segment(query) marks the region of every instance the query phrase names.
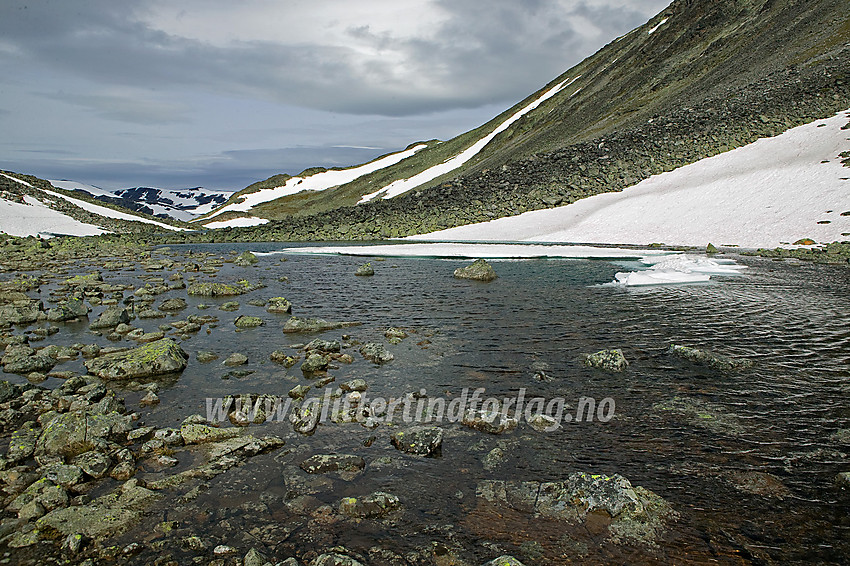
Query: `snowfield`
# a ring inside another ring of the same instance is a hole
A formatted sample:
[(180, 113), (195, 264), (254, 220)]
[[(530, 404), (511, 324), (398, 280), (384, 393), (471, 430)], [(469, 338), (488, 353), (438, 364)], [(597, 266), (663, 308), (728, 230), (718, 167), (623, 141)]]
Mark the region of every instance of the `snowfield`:
[(646, 245), (656, 242), (672, 245), (706, 246), (710, 241), (716, 245), (736, 245), (743, 248), (774, 247), (790, 244), (802, 238), (810, 238), (818, 242), (829, 242), (847, 239), (842, 233), (850, 233), (850, 216), (840, 216), (850, 209), (850, 169), (840, 163), (839, 153), (850, 150), (850, 131), (840, 129), (848, 122), (849, 110), (831, 117), (795, 128), (773, 138), (764, 138), (746, 146), (649, 178), (620, 192), (596, 195), (562, 207), (528, 212), (521, 215), (414, 236), (406, 239), (424, 241), (489, 241), (562, 242)]
[(247, 227), (261, 225), (269, 222), (269, 220), (267, 219), (255, 217), (240, 217), (229, 220), (209, 222), (203, 226), (206, 228), (212, 228), (243, 227)]
[(46, 194), (65, 200), (78, 207), (98, 215), (115, 219), (141, 222), (154, 225), (174, 231), (183, 231), (188, 229), (173, 226), (138, 216), (114, 210), (110, 208), (94, 204), (59, 193), (43, 189), (40, 189)]
[(410, 178), (397, 180), (384, 187), (362, 197), (358, 204), (367, 202), (379, 196), (384, 199), (388, 199), (404, 193), (458, 168), (478, 154), (490, 141), (524, 115), (533, 110), (545, 101), (554, 96), (564, 88), (578, 79), (580, 75), (568, 81), (563, 81), (517, 112), (498, 126), (489, 134), (476, 142), (464, 151), (440, 164), (434, 166)]
[(31, 196), (24, 195), (25, 205), (0, 198), (0, 231), (9, 235), (22, 237), (33, 236), (50, 237), (56, 235), (87, 236), (108, 233), (99, 227), (81, 222), (50, 208)]
[(401, 152), (394, 153), (369, 163), (353, 168), (341, 170), (330, 170), (304, 177), (291, 177), (284, 185), (268, 189), (264, 189), (242, 196), (242, 201), (224, 206), (215, 211), (209, 218), (213, 218), (226, 211), (248, 211), (253, 207), (259, 204), (304, 191), (320, 191), (351, 182), (362, 176), (395, 164), (413, 155), (418, 151), (426, 147), (423, 143)]

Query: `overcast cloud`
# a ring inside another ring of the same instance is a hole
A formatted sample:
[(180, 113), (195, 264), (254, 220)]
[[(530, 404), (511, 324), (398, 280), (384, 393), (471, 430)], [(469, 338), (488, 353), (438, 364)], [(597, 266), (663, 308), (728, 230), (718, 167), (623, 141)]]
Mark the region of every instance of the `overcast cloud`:
[(645, 22), (668, 3), (663, 0), (488, 0), (243, 0), (144, 0), (128, 3), (105, 0), (5, 0), (0, 8), (0, 118), (0, 167), (50, 178), (69, 178), (110, 188), (145, 185), (173, 188), (200, 185), (217, 189), (237, 189), (278, 172), (296, 173), (310, 165), (341, 166), (356, 164), (422, 139), (446, 139), (481, 124), (536, 90), (614, 38)]

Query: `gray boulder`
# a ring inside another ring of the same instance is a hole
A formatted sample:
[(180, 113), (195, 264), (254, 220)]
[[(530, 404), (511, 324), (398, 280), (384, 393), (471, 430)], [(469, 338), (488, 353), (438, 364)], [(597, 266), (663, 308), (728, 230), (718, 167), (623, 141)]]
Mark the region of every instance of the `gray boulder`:
[(401, 504), (398, 496), (383, 492), (375, 492), (364, 497), (359, 498), (351, 497), (346, 497), (341, 500), (338, 507), (341, 514), (351, 518), (361, 519), (366, 518), (379, 518), (387, 515), (401, 508)]
[(96, 330), (115, 327), (121, 324), (126, 324), (130, 322), (131, 318), (127, 309), (117, 305), (113, 305), (106, 308), (99, 316), (99, 317), (90, 324), (90, 329)]
[(586, 366), (613, 372), (621, 372), (628, 366), (628, 362), (620, 349), (612, 349), (610, 350), (602, 350), (592, 354), (583, 354), (582, 361)]
[(491, 281), (497, 278), (497, 275), (491, 265), (485, 259), (477, 259), (472, 264), (455, 270), (454, 275), (455, 278), (475, 280), (486, 282)]
[(695, 348), (672, 344), (668, 349), (668, 353), (701, 365), (705, 365), (714, 369), (729, 371), (751, 368), (753, 364), (750, 360), (742, 359), (738, 359)]
[(420, 426), (422, 427), (413, 427), (406, 430), (395, 432), (391, 438), (391, 442), (395, 448), (405, 453), (424, 456), (435, 456), (440, 453), (443, 436), (442, 428), (436, 427)]
[(300, 468), (310, 474), (319, 474), (342, 471), (345, 472), (354, 472), (362, 470), (365, 466), (365, 462), (363, 458), (355, 455), (347, 454), (331, 454), (329, 455), (315, 455), (301, 462)]
[(305, 318), (291, 317), (285, 324), (283, 328), (283, 333), (299, 333), (320, 332), (335, 329), (356, 326), (362, 324), (359, 322), (339, 322), (329, 321), (319, 318)]
[(390, 352), (381, 343), (368, 343), (361, 346), (359, 351), (363, 357), (375, 363), (382, 364), (394, 359), (394, 355)]
[(354, 274), (357, 276), (373, 276), (375, 273), (370, 261), (358, 267)]
[(270, 299), (266, 308), (267, 312), (272, 313), (287, 314), (291, 314), (292, 310), (292, 303), (284, 297), (275, 297)]

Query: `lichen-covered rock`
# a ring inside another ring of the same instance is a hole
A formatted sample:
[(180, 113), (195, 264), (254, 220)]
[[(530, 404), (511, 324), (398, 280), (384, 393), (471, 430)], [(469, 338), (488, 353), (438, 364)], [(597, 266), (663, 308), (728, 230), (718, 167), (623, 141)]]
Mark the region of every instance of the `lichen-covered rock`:
[(90, 373), (106, 380), (116, 380), (135, 379), (149, 377), (182, 371), (187, 366), (188, 354), (175, 342), (169, 338), (164, 338), (127, 351), (104, 355), (85, 362), (86, 367)]
[(268, 304), (266, 307), (267, 312), (271, 313), (286, 314), (291, 314), (292, 310), (292, 303), (284, 297), (276, 297), (269, 299)]
[(48, 321), (54, 322), (67, 321), (86, 316), (91, 309), (79, 298), (71, 298), (60, 303), (55, 307), (48, 310), (46, 314)]
[(602, 350), (592, 354), (584, 354), (581, 359), (586, 366), (613, 372), (621, 372), (628, 366), (628, 362), (620, 349), (611, 349), (609, 350)]
[(422, 427), (413, 427), (406, 430), (395, 432), (391, 438), (391, 443), (400, 451), (410, 454), (425, 456), (434, 456), (440, 454), (443, 436), (443, 432), (441, 428), (437, 427), (421, 426)]
[(345, 454), (335, 454), (323, 455), (315, 455), (301, 462), (300, 468), (310, 474), (322, 474), (332, 472), (356, 472), (362, 470), (365, 466), (365, 462), (363, 458), (357, 455)]
[(472, 264), (455, 270), (454, 275), (455, 278), (468, 279), (487, 282), (496, 279), (497, 275), (491, 265), (485, 259), (477, 259)]
[(357, 276), (373, 276), (375, 273), (370, 261), (358, 267), (354, 274)]
[(248, 316), (243, 315), (236, 318), (234, 323), (237, 328), (251, 328), (258, 327), (264, 325), (264, 321), (260, 317)]
[(358, 498), (352, 497), (345, 497), (339, 503), (339, 510), (340, 514), (353, 518), (359, 519), (370, 518), (378, 518), (383, 517), (401, 508), (401, 502), (397, 496), (384, 492), (379, 491), (366, 496)]
[(359, 351), (364, 358), (378, 364), (386, 363), (394, 359), (394, 355), (386, 349), (386, 347), (379, 343), (369, 343), (362, 345)]
[(0, 362), (2, 362), (4, 371), (9, 373), (26, 374), (33, 372), (47, 372), (56, 364), (56, 360), (45, 353), (37, 352), (32, 348), (25, 344), (10, 344), (6, 349)]
[(315, 351), (315, 350), (323, 352), (338, 353), (341, 351), (341, 344), (337, 340), (328, 341), (317, 338), (313, 340), (303, 347), (305, 351)]
[(74, 411), (66, 413), (59, 414), (44, 423), (37, 441), (35, 453), (36, 457), (43, 456), (54, 456), (59, 455), (71, 460), (79, 455), (103, 446), (105, 441), (116, 435), (126, 434), (131, 428), (131, 417), (114, 411), (102, 413)]
[(306, 374), (310, 374), (326, 370), (330, 362), (330, 357), (318, 353), (311, 353), (306, 358), (302, 364), (301, 367), (302, 372)]
[(208, 297), (227, 296), (233, 296), (240, 295), (266, 286), (261, 283), (253, 283), (246, 280), (241, 280), (234, 284), (226, 284), (218, 282), (200, 282), (190, 285), (187, 290), (187, 293), (192, 296), (204, 296)]
[(10, 304), (0, 305), (0, 325), (19, 324), (24, 324), (34, 322), (38, 320), (39, 316), (43, 311), (43, 305), (41, 301), (32, 300), (27, 298)]
[(408, 337), (408, 334), (403, 329), (391, 327), (383, 333), (390, 343), (391, 344), (398, 344), (404, 339)]
[(283, 333), (299, 333), (320, 332), (335, 329), (360, 325), (360, 322), (339, 322), (329, 321), (319, 318), (305, 318), (291, 317), (285, 324), (283, 328)]
[(224, 360), (224, 365), (233, 367), (246, 364), (248, 361), (248, 357), (243, 354), (239, 353), (234, 353)]
[(160, 311), (171, 312), (182, 310), (187, 308), (187, 304), (185, 300), (181, 298), (171, 298), (162, 302), (159, 308)]
[(708, 366), (715, 369), (728, 371), (751, 368), (753, 364), (750, 360), (744, 359), (738, 359), (695, 348), (673, 344), (668, 347), (668, 353), (672, 354), (695, 363)]
[(239, 436), (241, 433), (241, 429), (234, 427), (215, 427), (204, 424), (191, 423), (187, 423), (181, 426), (180, 433), (185, 444), (202, 444), (212, 442), (218, 442)]
[(317, 557), (312, 563), (311, 566), (364, 566), (363, 563), (355, 559), (340, 553), (323, 553)]
[(90, 324), (92, 330), (116, 327), (120, 324), (126, 324), (130, 322), (131, 318), (127, 309), (118, 305), (108, 306), (99, 316), (99, 317)]
[(258, 261), (257, 257), (253, 253), (249, 251), (245, 251), (234, 259), (233, 263), (236, 265), (245, 267), (250, 266), (257, 263)]

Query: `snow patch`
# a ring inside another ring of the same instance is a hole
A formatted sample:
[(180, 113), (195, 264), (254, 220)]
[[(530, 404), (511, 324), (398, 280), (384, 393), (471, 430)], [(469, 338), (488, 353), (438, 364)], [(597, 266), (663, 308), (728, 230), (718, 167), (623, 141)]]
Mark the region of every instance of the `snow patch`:
[(180, 231), (188, 230), (152, 220), (114, 210), (113, 209), (97, 205), (59, 193), (43, 189), (38, 189), (46, 194), (63, 199), (80, 208), (104, 217), (122, 220), (141, 222), (158, 226), (169, 230)]
[(28, 187), (33, 188), (33, 187), (34, 186), (27, 182), (9, 175), (2, 173), (0, 173), (2, 176), (19, 183)]
[(216, 229), (218, 228), (241, 227), (247, 227), (261, 225), (269, 222), (268, 219), (253, 217), (239, 217), (228, 220), (211, 222), (204, 225), (204, 227)]
[(642, 258), (642, 263), (650, 265), (647, 270), (630, 272), (620, 272), (615, 275), (615, 280), (610, 284), (626, 286), (638, 286), (697, 283), (710, 281), (711, 275), (739, 275), (746, 266), (740, 265), (732, 260), (718, 260), (690, 255), (678, 255), (658, 258)]
[(668, 21), (669, 18), (663, 18), (658, 24), (648, 31), (648, 35), (651, 35), (656, 31), (664, 24)]
[(55, 235), (86, 236), (103, 234), (108, 232), (96, 226), (78, 221), (46, 206), (36, 198), (25, 194), (24, 199), (26, 205), (0, 198), (0, 231), (13, 236), (23, 237), (32, 236), (51, 237)]
[(291, 177), (284, 185), (268, 189), (264, 189), (242, 196), (242, 201), (224, 206), (213, 212), (210, 218), (214, 217), (226, 211), (247, 211), (259, 204), (304, 191), (319, 191), (324, 190), (351, 182), (362, 176), (395, 164), (411, 156), (427, 146), (422, 143), (407, 150), (389, 155), (375, 161), (353, 168), (341, 170), (330, 170), (304, 177)]
[(476, 142), (465, 150), (440, 164), (436, 165), (409, 178), (396, 180), (388, 185), (362, 197), (357, 204), (365, 203), (381, 195), (384, 200), (397, 196), (458, 168), (478, 154), (490, 141), (524, 115), (536, 108), (545, 101), (554, 96), (564, 88), (578, 79), (580, 75), (571, 80), (563, 81), (523, 108), (502, 123), (489, 134)]

